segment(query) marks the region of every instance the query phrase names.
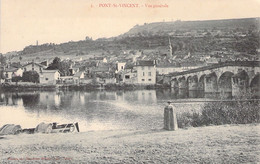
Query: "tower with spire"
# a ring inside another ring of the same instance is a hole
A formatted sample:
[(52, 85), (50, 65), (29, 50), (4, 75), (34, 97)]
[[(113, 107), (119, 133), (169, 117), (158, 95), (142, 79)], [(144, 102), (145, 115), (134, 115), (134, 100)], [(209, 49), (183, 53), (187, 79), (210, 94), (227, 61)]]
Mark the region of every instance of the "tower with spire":
[(172, 52), (173, 54), (172, 50), (172, 47), (170, 39), (170, 36), (169, 38), (169, 53), (168, 57), (172, 57)]

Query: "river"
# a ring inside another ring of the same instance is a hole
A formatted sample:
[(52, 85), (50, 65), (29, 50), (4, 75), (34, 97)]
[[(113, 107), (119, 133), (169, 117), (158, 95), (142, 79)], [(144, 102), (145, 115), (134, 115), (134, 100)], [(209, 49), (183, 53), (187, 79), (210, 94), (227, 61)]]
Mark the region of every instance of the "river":
[[(55, 122), (62, 123), (79, 122), (80, 131), (127, 129), (159, 129), (163, 127), (163, 109), (169, 100), (174, 102), (177, 98), (175, 93), (170, 90), (137, 90), (133, 91), (93, 91), (89, 92), (71, 91), (64, 91), (44, 92), (40, 91), (30, 92), (13, 92), (5, 93), (0, 91), (0, 128), (5, 124), (18, 124), (22, 126), (22, 128), (35, 128), (40, 122), (50, 123)], [(178, 113), (196, 111), (194, 112), (199, 112), (204, 104), (200, 102), (195, 103), (174, 103), (173, 105)], [(194, 100), (186, 98), (185, 100)]]

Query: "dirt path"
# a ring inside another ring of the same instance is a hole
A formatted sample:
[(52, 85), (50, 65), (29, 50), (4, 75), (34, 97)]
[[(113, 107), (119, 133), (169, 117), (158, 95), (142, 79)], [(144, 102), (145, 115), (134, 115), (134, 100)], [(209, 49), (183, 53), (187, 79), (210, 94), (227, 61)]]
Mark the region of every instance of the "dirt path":
[(201, 127), (197, 128), (181, 129), (177, 131), (152, 130), (148, 131), (131, 131), (127, 130), (107, 131), (96, 131), (72, 134), (37, 134), (31, 135), (27, 134), (23, 134), (15, 136), (2, 136), (0, 140), (0, 163), (260, 163), (260, 124), (250, 125), (230, 125)]

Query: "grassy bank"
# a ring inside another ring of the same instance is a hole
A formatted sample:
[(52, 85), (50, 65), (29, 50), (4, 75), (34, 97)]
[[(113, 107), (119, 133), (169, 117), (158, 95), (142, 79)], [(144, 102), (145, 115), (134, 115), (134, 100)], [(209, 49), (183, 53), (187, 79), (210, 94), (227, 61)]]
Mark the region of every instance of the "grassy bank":
[(260, 149), (259, 123), (246, 125), (227, 125), (190, 128), (188, 130), (180, 129), (177, 131), (165, 131), (160, 129), (154, 130), (145, 130), (141, 131), (131, 130), (97, 131), (91, 131), (82, 133), (68, 134), (22, 134), (14, 136), (3, 136), (0, 140), (0, 163), (256, 163), (260, 162)]

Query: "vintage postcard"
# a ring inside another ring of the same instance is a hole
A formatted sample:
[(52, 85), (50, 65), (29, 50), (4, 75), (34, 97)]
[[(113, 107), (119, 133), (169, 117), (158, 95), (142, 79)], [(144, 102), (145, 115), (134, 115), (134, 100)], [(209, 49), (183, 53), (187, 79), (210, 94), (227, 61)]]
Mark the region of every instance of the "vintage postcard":
[(260, 89), (260, 0), (82, 0), (0, 0), (0, 163), (203, 163), (260, 163), (260, 132)]

